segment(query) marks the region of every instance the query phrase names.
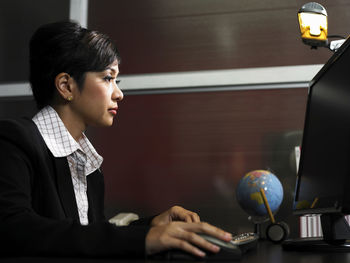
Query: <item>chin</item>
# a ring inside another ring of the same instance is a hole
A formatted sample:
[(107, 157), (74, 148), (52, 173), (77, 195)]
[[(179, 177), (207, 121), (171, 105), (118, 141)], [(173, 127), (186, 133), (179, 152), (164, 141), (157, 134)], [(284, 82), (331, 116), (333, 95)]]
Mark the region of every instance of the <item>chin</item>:
[(110, 115), (104, 115), (99, 118), (96, 118), (96, 122), (97, 122), (96, 124), (101, 127), (108, 127), (112, 126), (114, 121), (114, 117)]
[(101, 123), (101, 126), (104, 127), (109, 127), (113, 125), (113, 121), (107, 121), (109, 122), (105, 122)]
[(113, 117), (112, 119), (105, 122), (105, 126), (108, 127), (112, 126), (113, 124)]
[(113, 119), (111, 120), (100, 120), (99, 122), (95, 123), (95, 126), (102, 127), (109, 127), (113, 125)]

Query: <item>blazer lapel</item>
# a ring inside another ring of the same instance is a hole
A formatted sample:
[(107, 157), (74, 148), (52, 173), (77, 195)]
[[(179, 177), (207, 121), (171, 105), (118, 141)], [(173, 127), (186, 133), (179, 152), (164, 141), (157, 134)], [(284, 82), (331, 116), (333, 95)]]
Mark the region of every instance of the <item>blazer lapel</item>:
[(75, 219), (79, 221), (79, 216), (76, 201), (72, 180), (68, 162), (65, 156), (60, 158), (55, 158), (55, 164), (57, 179), (57, 185), (59, 194), (63, 208), (67, 217), (70, 218)]

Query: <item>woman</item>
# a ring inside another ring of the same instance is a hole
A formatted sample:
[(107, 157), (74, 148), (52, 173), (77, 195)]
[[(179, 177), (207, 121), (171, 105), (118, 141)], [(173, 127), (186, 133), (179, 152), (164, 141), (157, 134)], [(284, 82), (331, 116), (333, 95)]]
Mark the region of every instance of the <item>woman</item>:
[(149, 255), (172, 248), (179, 248), (200, 257), (204, 256), (204, 250), (218, 252), (219, 248), (209, 243), (195, 233), (205, 233), (227, 241), (231, 239), (230, 234), (209, 224), (201, 222), (197, 214), (176, 206), (157, 216), (138, 220), (126, 227), (118, 227), (105, 220), (103, 208), (104, 180), (100, 168), (102, 160), (84, 134), (88, 126), (111, 126), (123, 94), (118, 87), (118, 79), (120, 58), (116, 47), (108, 37), (98, 32), (82, 28), (78, 24), (71, 22), (59, 22), (42, 26), (35, 32), (30, 42), (30, 83), (39, 111), (32, 119), (9, 120), (0, 122), (0, 162), (2, 170), (0, 174), (0, 236), (3, 252), (12, 255), (136, 256)]

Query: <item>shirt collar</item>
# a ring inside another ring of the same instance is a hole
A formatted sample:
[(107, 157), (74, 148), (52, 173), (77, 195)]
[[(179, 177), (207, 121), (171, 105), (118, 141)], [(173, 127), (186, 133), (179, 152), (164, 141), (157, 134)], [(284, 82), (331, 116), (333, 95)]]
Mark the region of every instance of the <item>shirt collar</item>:
[(78, 142), (74, 140), (57, 113), (51, 106), (46, 106), (37, 113), (33, 118), (34, 123), (36, 124), (47, 146), (55, 158), (56, 157), (66, 157), (72, 154), (76, 151), (79, 150), (85, 154), (87, 158), (85, 170), (87, 174), (91, 173), (100, 167), (102, 163), (103, 159), (96, 151), (84, 133)]

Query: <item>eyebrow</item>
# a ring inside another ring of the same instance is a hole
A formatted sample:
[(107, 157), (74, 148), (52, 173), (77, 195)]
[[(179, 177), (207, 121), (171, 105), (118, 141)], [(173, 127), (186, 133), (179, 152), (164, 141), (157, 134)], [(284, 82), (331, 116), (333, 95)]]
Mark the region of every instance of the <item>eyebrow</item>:
[(117, 71), (114, 69), (110, 67), (108, 67), (104, 70), (110, 70), (114, 72), (115, 73), (119, 73), (119, 71)]

